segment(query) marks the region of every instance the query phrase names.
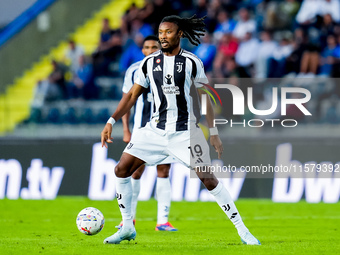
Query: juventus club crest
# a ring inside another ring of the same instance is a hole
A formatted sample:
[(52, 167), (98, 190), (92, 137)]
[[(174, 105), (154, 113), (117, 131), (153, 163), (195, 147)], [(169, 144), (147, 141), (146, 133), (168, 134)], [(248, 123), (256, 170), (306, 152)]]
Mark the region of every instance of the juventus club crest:
[(172, 76), (173, 75), (168, 74), (165, 76), (166, 82), (166, 84), (172, 84), (171, 80)]
[(176, 65), (178, 74), (179, 73), (182, 71), (183, 67), (183, 63), (181, 62), (177, 62)]

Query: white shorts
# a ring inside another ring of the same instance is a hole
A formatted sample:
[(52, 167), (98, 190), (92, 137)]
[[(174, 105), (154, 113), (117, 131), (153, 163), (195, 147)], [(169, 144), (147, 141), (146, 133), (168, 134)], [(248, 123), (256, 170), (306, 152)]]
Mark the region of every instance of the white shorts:
[(188, 167), (194, 168), (198, 166), (211, 166), (210, 149), (202, 131), (199, 126), (194, 125), (188, 131), (166, 132), (157, 128), (149, 122), (145, 127), (134, 130), (130, 142), (123, 151), (138, 158), (146, 162), (147, 165), (155, 165), (178, 162), (182, 163)]

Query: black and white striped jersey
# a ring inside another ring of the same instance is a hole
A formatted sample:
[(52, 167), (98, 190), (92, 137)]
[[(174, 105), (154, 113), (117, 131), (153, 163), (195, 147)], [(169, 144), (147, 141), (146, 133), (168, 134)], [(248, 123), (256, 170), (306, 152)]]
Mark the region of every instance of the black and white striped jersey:
[(151, 87), (151, 91), (153, 96), (154, 106), (152, 117), (157, 123), (157, 128), (168, 131), (183, 131), (188, 130), (189, 123), (197, 123), (200, 117), (199, 102), (196, 87), (201, 87), (208, 82), (207, 78), (205, 74), (203, 64), (197, 56), (185, 50), (181, 49), (178, 55), (174, 56), (165, 56), (162, 51), (158, 51), (144, 58), (138, 69), (138, 76), (135, 82), (136, 83), (146, 88)]
[[(147, 88), (143, 93), (137, 100), (134, 110), (134, 127), (132, 128), (137, 128), (144, 127), (150, 120), (152, 112), (152, 95), (150, 89), (151, 88)], [(138, 71), (137, 73), (138, 68), (142, 61), (138, 61), (130, 66), (127, 70), (124, 79), (122, 90), (124, 93), (128, 93), (131, 88), (136, 80)]]

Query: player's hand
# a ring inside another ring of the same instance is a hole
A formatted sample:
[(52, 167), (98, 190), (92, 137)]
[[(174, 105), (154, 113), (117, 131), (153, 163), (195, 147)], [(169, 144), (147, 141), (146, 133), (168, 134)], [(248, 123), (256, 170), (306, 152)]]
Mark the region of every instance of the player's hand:
[(129, 143), (131, 139), (131, 133), (128, 129), (126, 132), (125, 130), (123, 136), (123, 140), (125, 143)]
[(223, 152), (223, 146), (221, 141), (218, 135), (212, 135), (214, 136), (210, 136), (210, 141), (211, 145), (215, 148), (215, 150), (218, 154), (218, 159), (220, 159)]
[(107, 148), (108, 148), (107, 143), (112, 143), (113, 138), (111, 137), (112, 129), (112, 125), (109, 123), (107, 123), (104, 128), (102, 132), (101, 133), (101, 143), (103, 148), (105, 146)]

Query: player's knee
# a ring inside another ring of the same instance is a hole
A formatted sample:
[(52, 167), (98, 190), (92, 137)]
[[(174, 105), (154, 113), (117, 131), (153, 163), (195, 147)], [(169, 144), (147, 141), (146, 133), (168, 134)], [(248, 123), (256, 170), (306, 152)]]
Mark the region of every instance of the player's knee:
[(169, 177), (170, 165), (158, 165), (157, 168), (157, 177), (161, 178), (165, 178)]
[(120, 178), (125, 178), (130, 176), (130, 174), (128, 168), (127, 168), (123, 166), (122, 166), (119, 162), (115, 168), (115, 175)]
[(132, 178), (135, 179), (139, 180), (141, 177), (142, 173), (138, 172), (140, 171), (136, 171), (132, 174)]
[(202, 178), (201, 180), (206, 188), (209, 190), (213, 190), (217, 185), (218, 184), (218, 180), (215, 178)]

